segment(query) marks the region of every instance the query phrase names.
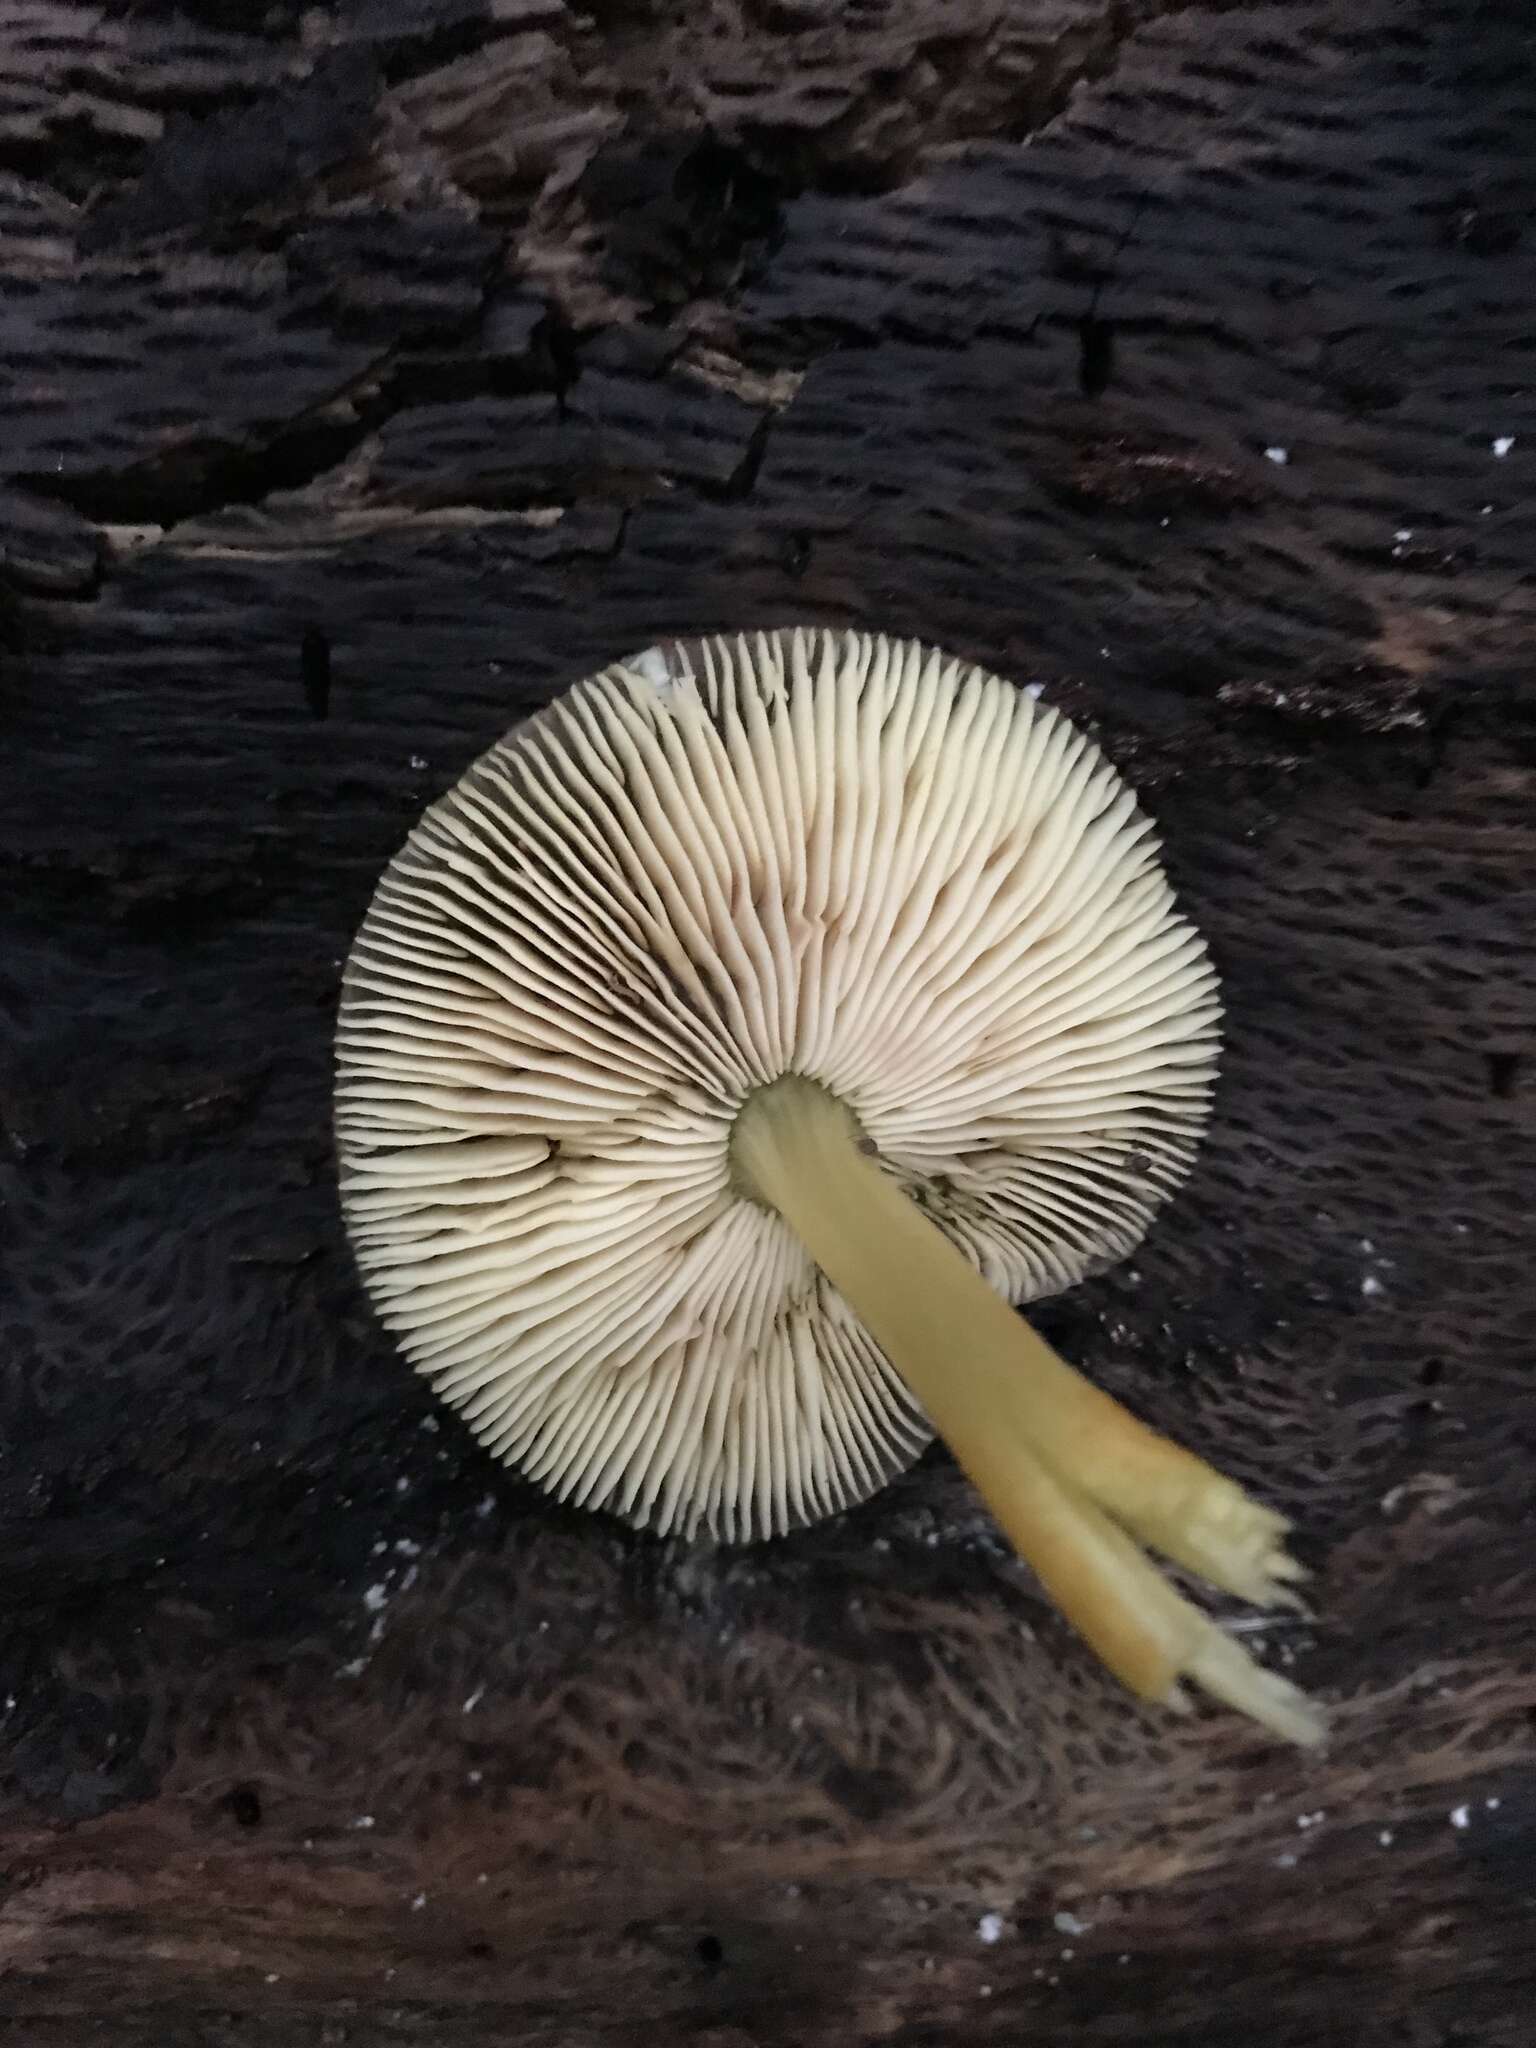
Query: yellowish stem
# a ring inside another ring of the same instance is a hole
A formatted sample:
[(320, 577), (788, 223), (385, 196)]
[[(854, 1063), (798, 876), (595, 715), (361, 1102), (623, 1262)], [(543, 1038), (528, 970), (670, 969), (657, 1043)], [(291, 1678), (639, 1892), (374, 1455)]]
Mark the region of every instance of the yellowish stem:
[(1185, 1674), (1293, 1741), (1320, 1741), (1322, 1717), (1293, 1686), (1267, 1673), (1166, 1582), (1131, 1538), (1133, 1533), (1222, 1587), (1258, 1602), (1295, 1601), (1288, 1584), (1301, 1574), (1280, 1545), (1286, 1524), (1192, 1454), (1147, 1428), (1058, 1357), (991, 1288), (864, 1149), (847, 1109), (815, 1084), (789, 1076), (749, 1100), (732, 1133), (733, 1163), (745, 1188), (784, 1217), (907, 1382), (1055, 1603), (1121, 1680), (1142, 1696), (1180, 1707), (1179, 1677)]

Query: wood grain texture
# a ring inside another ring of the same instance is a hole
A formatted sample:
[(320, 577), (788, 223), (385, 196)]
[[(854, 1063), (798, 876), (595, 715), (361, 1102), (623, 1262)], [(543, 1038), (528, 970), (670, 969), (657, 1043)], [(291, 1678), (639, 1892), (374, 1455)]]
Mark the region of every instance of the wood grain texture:
[[(675, 6), (438, 0), (310, 7), (0, 0), (0, 1768), (0, 2019), (27, 2044), (387, 2043), (830, 2048), (1063, 2040), (1192, 2048), (1513, 2048), (1529, 2039), (1536, 1834), (1530, 1215), (1536, 1195), (1536, 692), (1532, 692), (1536, 46), (1516, 0), (1325, 0), (1201, 9), (1136, 0), (679, 0)], [(1324, 1761), (1286, 1757), (1224, 1718), (1170, 1729), (1119, 1698), (1055, 1621), (942, 1454), (840, 1522), (749, 1552), (671, 1549), (547, 1506), (437, 1411), (370, 1320), (340, 1236), (328, 1129), (337, 968), (378, 873), (418, 812), (526, 707), (654, 637), (798, 619), (888, 624), (1044, 685), (1141, 787), (1225, 978), (1229, 1041), (1216, 1122), (1195, 1180), (1135, 1260), (1051, 1305), (1042, 1326), (1111, 1390), (1296, 1515), (1317, 1577), (1317, 1625), (1273, 1624), (1257, 1640), (1338, 1713)]]

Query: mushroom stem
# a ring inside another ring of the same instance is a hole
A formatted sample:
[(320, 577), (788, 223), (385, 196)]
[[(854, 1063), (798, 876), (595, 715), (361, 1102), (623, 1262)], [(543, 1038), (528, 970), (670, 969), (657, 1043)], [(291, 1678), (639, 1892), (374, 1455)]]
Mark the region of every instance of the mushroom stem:
[(1297, 1689), (1267, 1673), (1163, 1579), (1132, 1539), (1136, 1535), (1220, 1586), (1260, 1603), (1296, 1602), (1288, 1583), (1301, 1574), (1279, 1545), (1286, 1524), (1193, 1455), (1148, 1429), (1064, 1362), (983, 1279), (862, 1146), (853, 1117), (835, 1097), (802, 1077), (789, 1076), (752, 1096), (738, 1117), (731, 1141), (734, 1168), (749, 1192), (784, 1218), (905, 1379), (1055, 1603), (1120, 1679), (1143, 1697), (1183, 1707), (1178, 1678), (1188, 1676), (1290, 1740), (1315, 1744), (1324, 1732), (1320, 1715)]

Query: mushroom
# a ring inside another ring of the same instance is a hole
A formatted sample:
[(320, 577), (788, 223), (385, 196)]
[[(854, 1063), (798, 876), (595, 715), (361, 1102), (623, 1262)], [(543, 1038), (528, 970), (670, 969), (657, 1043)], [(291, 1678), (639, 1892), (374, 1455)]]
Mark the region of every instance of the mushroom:
[(1166, 1582), (1148, 1548), (1249, 1602), (1298, 1605), (1283, 1518), (1133, 1417), (1056, 1355), (1009, 1304), (1053, 1294), (1128, 1253), (1189, 1167), (1213, 1089), (1220, 1004), (1203, 940), (1177, 909), (1147, 820), (1111, 764), (1063, 718), (1002, 679), (920, 643), (814, 629), (664, 646), (610, 667), (519, 724), (427, 812), (383, 877), (347, 962), (338, 1031), (337, 1115), (344, 1217), (369, 1293), (409, 1358), (494, 1452), (556, 1495), (650, 1528), (740, 1542), (779, 1534), (869, 1497), (940, 1432), (1050, 1596), (1112, 1671), (1141, 1697), (1187, 1711), (1186, 1677), (1297, 1743), (1321, 1739), (1320, 1713)]

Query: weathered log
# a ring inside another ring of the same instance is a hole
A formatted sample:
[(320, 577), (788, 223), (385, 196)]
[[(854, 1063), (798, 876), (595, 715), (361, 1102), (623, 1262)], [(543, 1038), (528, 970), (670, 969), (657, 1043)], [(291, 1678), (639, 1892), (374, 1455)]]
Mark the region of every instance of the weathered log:
[[(1536, 58), (1518, 5), (1322, 0), (1205, 10), (1088, 0), (565, 7), (560, 0), (412, 0), (330, 7), (0, 2), (0, 1599), (0, 2015), (26, 2043), (697, 2043), (704, 2048), (1041, 2041), (1498, 2048), (1530, 2038), (1536, 1572), (1530, 1555), (1536, 695), (1530, 685)], [(670, 634), (803, 618), (916, 631), (1044, 688), (1098, 734), (1156, 811), (1174, 873), (1225, 974), (1229, 1042), (1217, 1119), (1195, 1180), (1133, 1261), (1050, 1306), (1047, 1333), (1118, 1395), (1297, 1517), (1316, 1576), (1317, 1624), (1268, 1623), (1257, 1640), (1337, 1709), (1325, 1760), (1288, 1757), (1226, 1719), (1164, 1727), (1101, 1681), (939, 1454), (855, 1515), (745, 1553), (669, 1549), (546, 1504), (441, 1415), (370, 1320), (338, 1229), (329, 1136), (330, 1035), (339, 963), (378, 873), (418, 811), (519, 713), (598, 662)]]

